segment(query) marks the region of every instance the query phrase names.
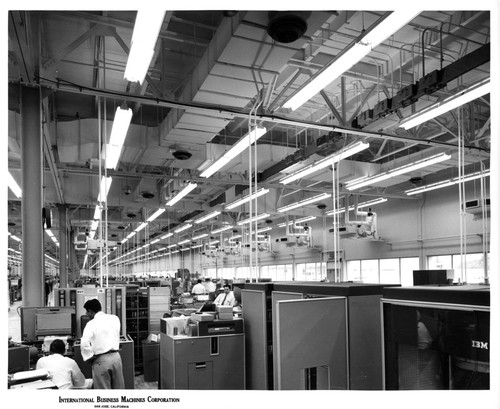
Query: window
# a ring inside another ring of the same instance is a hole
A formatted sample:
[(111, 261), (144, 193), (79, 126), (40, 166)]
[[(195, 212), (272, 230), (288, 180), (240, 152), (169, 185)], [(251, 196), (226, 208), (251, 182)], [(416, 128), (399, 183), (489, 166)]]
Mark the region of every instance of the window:
[(385, 284), (400, 284), (400, 261), (397, 257), (396, 259), (380, 259), (380, 283)]
[(454, 268), (453, 267), (452, 260), (452, 256), (450, 255), (441, 255), (439, 256), (429, 256), (428, 259), (428, 269), (432, 270), (435, 269), (443, 269), (445, 270)]
[(413, 286), (413, 270), (419, 270), (419, 257), (412, 257), (410, 258), (400, 258), (401, 282), (401, 286)]
[(460, 255), (453, 255), (452, 259), (453, 261), (454, 277), (454, 281), (458, 282), (460, 278), (460, 282), (475, 283), (480, 283), (484, 282), (484, 258), (483, 254), (479, 253), (473, 254), (465, 254), (465, 265), (462, 273), (462, 259)]
[(378, 260), (361, 260), (361, 274), (363, 283), (379, 283), (379, 271)]
[(298, 281), (305, 281), (306, 279), (306, 264), (304, 263), (300, 263), (302, 264), (296, 264), (296, 269), (295, 280)]
[(347, 281), (352, 281), (356, 282), (357, 281), (361, 281), (361, 271), (360, 260), (353, 260), (351, 261), (347, 261), (346, 265), (347, 271)]

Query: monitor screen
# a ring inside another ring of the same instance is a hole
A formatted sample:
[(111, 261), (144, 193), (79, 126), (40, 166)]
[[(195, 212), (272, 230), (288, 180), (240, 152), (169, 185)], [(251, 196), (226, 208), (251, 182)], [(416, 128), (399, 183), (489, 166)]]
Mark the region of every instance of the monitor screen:
[(35, 336), (60, 335), (72, 335), (72, 330), (73, 314), (69, 312), (65, 312), (41, 310), (35, 313)]

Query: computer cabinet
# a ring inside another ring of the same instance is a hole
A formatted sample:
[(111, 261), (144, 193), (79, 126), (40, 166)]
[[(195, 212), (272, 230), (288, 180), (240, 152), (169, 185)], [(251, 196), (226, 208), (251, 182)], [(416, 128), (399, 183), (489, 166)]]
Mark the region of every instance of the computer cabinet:
[(243, 325), (233, 327), (235, 332), (228, 334), (224, 334), (225, 327), (234, 322), (221, 320), (209, 322), (208, 325), (213, 325), (207, 331), (216, 335), (197, 336), (173, 335), (168, 334), (167, 326), (163, 318), (162, 323), (160, 342), (160, 370), (159, 389), (222, 390), (245, 390), (245, 336), (242, 330)]
[(450, 286), (421, 286), (394, 288), (386, 288), (382, 297), (384, 362), (385, 369), (384, 390), (487, 390), (490, 386), (490, 286), (476, 285)]
[(126, 321), (127, 333), (133, 341), (134, 345), (134, 365), (136, 370), (140, 371), (143, 369), (142, 350), (142, 342), (146, 340), (150, 332), (149, 290), (147, 287), (136, 287), (134, 288), (127, 288), (126, 297)]
[(149, 287), (149, 329), (151, 333), (159, 334), (160, 330), (160, 321), (163, 317), (164, 313), (170, 311), (170, 306), (171, 288), (168, 286), (164, 286), (162, 287)]

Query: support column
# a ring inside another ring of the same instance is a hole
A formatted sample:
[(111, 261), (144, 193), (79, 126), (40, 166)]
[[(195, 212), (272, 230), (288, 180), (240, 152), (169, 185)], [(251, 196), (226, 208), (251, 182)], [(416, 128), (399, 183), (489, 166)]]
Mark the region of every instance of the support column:
[(24, 307), (37, 306), (44, 306), (44, 233), (42, 223), (43, 191), (42, 177), (43, 173), (43, 158), (41, 128), (40, 95), (38, 88), (24, 86), (21, 90), (22, 151), (22, 186), (23, 190), (22, 201), (22, 257), (23, 261), (22, 284), (22, 298)]
[(69, 238), (67, 226), (67, 207), (64, 205), (58, 205), (59, 217), (59, 232), (60, 254), (59, 267), (60, 265), (60, 288), (68, 288), (68, 270), (67, 266), (68, 254), (68, 250), (67, 245)]

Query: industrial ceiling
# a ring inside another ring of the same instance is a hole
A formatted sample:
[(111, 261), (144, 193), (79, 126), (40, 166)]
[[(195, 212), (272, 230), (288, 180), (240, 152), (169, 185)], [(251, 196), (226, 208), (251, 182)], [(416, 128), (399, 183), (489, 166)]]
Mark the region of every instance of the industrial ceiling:
[[(279, 179), (356, 142), (368, 143), (370, 147), (334, 165), (339, 198), (355, 195), (360, 199), (417, 200), (405, 190), (457, 176), (461, 159), (467, 173), (489, 169), (490, 109), (488, 93), (462, 106), (407, 130), (400, 126), (405, 118), (476, 84), (487, 82), (490, 76), (490, 11), (421, 11), (297, 109), (284, 108), (286, 101), (358, 43), (364, 34), (380, 24), (390, 11), (231, 11), (227, 10), (167, 11), (146, 79), (141, 85), (123, 79), (136, 15), (136, 11), (10, 11), (8, 15), (8, 120), (9, 170), (18, 183), (22, 181), (20, 91), (22, 86), (38, 86), (42, 94), (44, 153), (44, 207), (52, 212), (52, 232), (59, 232), (59, 211), (64, 208), (74, 237), (90, 228), (99, 191), (103, 139), (110, 133), (116, 108), (125, 104), (134, 112), (117, 169), (106, 171), (114, 179), (108, 196), (105, 232), (109, 241), (118, 243), (189, 182), (198, 184), (192, 192), (148, 225), (147, 229), (127, 245), (127, 249), (139, 246), (215, 209), (222, 214), (179, 235), (175, 239), (202, 234), (246, 218), (250, 211), (248, 205), (225, 211), (224, 205), (248, 193), (250, 182), (254, 188), (269, 188), (269, 193), (257, 201), (258, 212), (270, 214), (261, 224), (274, 226), (289, 217), (323, 214), (332, 208), (332, 198), (285, 213), (277, 212), (278, 207), (325, 192), (332, 193), (334, 186), (331, 167), (284, 185)], [(242, 153), (209, 178), (200, 177), (203, 166), (219, 157), (256, 125), (267, 129), (255, 147)], [(440, 153), (452, 156), (447, 160), (350, 191), (345, 187), (348, 181), (400, 167)], [(9, 191), (9, 232), (21, 238), (21, 200)], [(47, 239), (45, 251), (56, 258), (58, 249)], [(85, 252), (71, 247), (81, 268)]]

